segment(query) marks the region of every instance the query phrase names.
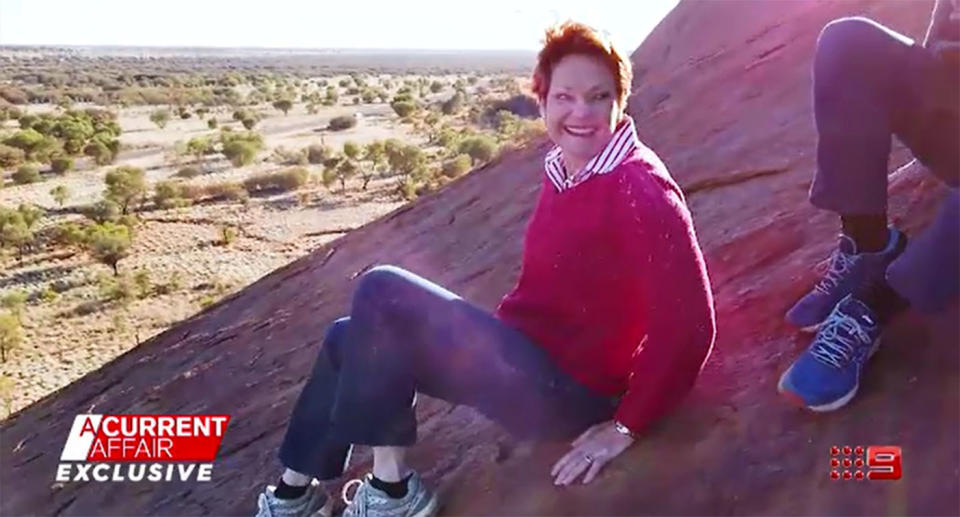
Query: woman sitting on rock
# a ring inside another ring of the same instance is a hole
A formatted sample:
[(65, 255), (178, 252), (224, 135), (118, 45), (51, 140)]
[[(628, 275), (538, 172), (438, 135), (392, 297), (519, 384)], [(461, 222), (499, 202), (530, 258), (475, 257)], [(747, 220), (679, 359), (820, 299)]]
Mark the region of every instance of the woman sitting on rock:
[(634, 443), (649, 424), (675, 407), (690, 389), (710, 351), (715, 335), (714, 311), (707, 273), (683, 194), (656, 155), (638, 140), (632, 119), (624, 113), (632, 79), (630, 61), (594, 30), (571, 21), (548, 31), (532, 80), (549, 136), (557, 146), (546, 155), (541, 193), (527, 228), (520, 280), (492, 314), (423, 278), (395, 266), (377, 266), (359, 277), (349, 315), (330, 325), (311, 376), (298, 398), (278, 456), (286, 469), (276, 487), (270, 486), (258, 497), (259, 516), (331, 515), (332, 501), (316, 481), (341, 477), (353, 443), (373, 446), (373, 471), (359, 485), (345, 516), (428, 516), (437, 512), (437, 496), (404, 461), (406, 450), (416, 442), (417, 428), (413, 405), (416, 392), (477, 409), (521, 439), (566, 440), (579, 436), (549, 473), (558, 485), (594, 479), (602, 467)]

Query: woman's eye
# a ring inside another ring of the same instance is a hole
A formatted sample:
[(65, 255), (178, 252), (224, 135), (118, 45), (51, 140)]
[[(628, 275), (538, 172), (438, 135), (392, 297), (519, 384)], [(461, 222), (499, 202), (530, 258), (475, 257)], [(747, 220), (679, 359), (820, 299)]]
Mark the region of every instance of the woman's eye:
[(594, 100), (605, 100), (609, 98), (610, 98), (610, 94), (607, 92), (603, 92), (605, 93), (601, 93), (594, 96)]
[(559, 100), (569, 100), (571, 96), (565, 93), (559, 93), (557, 94), (556, 94), (555, 98)]

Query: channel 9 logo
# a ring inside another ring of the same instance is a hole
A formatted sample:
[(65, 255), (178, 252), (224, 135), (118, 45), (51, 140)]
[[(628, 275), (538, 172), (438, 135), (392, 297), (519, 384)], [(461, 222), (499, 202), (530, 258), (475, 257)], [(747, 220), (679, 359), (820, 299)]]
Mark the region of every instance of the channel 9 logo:
[(830, 452), (830, 479), (835, 480), (899, 480), (902, 476), (902, 450), (900, 446), (880, 445), (864, 446), (832, 446)]

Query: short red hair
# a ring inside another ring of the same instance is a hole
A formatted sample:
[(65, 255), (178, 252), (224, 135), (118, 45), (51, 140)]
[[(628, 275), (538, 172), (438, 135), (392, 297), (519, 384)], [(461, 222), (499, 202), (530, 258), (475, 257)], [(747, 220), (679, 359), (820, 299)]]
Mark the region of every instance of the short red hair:
[(549, 90), (553, 67), (564, 57), (571, 54), (582, 54), (599, 58), (607, 67), (613, 76), (617, 91), (617, 98), (621, 109), (625, 108), (631, 90), (632, 74), (632, 66), (628, 58), (616, 49), (607, 37), (595, 29), (582, 23), (568, 21), (559, 25), (551, 27), (546, 30), (544, 44), (538, 55), (538, 61), (533, 73), (532, 91), (542, 103)]

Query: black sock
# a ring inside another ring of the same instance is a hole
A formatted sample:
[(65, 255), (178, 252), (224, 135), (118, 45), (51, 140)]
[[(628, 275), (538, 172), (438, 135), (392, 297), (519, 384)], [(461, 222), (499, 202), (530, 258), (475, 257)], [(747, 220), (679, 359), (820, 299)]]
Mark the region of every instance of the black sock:
[(306, 492), (308, 485), (301, 486), (289, 485), (284, 482), (282, 478), (281, 478), (275, 490), (274, 495), (279, 499), (294, 499), (302, 496)]
[(886, 214), (871, 214), (867, 215), (841, 215), (842, 232), (856, 243), (858, 253), (870, 253), (882, 251), (889, 242), (890, 234), (887, 224)]
[(384, 492), (391, 498), (398, 499), (405, 497), (407, 495), (408, 487), (408, 480), (412, 474), (409, 474), (398, 482), (388, 482), (381, 480), (376, 477), (371, 475), (370, 485)]
[(859, 288), (853, 293), (853, 297), (862, 302), (872, 309), (877, 319), (878, 325), (883, 326), (887, 324), (895, 315), (908, 307), (909, 303), (903, 298), (884, 281), (871, 283)]

